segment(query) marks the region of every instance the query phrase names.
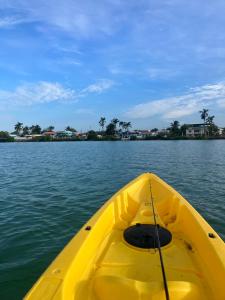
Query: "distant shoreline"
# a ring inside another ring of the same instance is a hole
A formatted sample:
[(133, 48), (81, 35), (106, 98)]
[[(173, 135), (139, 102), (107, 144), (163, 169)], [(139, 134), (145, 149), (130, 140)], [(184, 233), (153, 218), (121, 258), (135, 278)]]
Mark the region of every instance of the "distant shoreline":
[(131, 139), (127, 140), (119, 139), (92, 139), (73, 139), (69, 138), (59, 139), (50, 139), (52, 140), (46, 139), (42, 139), (22, 140), (2, 139), (0, 139), (0, 143), (38, 143), (43, 142), (41, 143), (50, 142), (100, 142), (105, 142), (109, 141), (114, 142), (128, 142), (149, 141), (174, 141), (185, 140), (187, 141), (192, 140), (190, 141), (197, 140), (195, 141), (204, 140), (225, 140), (225, 137), (166, 137), (162, 138), (156, 137), (150, 137), (152, 138), (140, 139)]

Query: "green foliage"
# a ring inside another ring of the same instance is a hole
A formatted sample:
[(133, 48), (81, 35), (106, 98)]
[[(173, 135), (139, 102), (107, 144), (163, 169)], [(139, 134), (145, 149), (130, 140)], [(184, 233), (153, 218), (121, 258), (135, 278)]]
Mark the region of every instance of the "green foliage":
[(99, 123), (99, 124), (102, 129), (103, 132), (104, 130), (105, 125), (106, 121), (106, 118), (105, 117), (101, 117)]
[(210, 110), (203, 108), (202, 111), (199, 111), (200, 115), (202, 120), (204, 120), (204, 124), (208, 116), (208, 111)]
[(106, 135), (100, 140), (107, 141), (118, 141), (119, 140), (118, 137), (117, 137), (114, 135)]
[(90, 130), (88, 133), (87, 138), (89, 140), (97, 140), (98, 138), (96, 132), (94, 130)]
[(9, 138), (10, 137), (8, 132), (6, 131), (0, 131), (0, 138)]
[(47, 142), (52, 141), (52, 138), (49, 136), (39, 136), (41, 137), (36, 137), (29, 141), (40, 142)]
[(137, 137), (136, 136), (132, 136), (131, 135), (130, 140), (137, 140)]
[(41, 132), (41, 127), (38, 125), (33, 125), (30, 127), (31, 133), (32, 134), (40, 134)]
[(125, 131), (129, 130), (130, 127), (132, 127), (131, 122), (123, 122), (123, 128)]
[(55, 127), (52, 125), (51, 125), (47, 127), (46, 130), (47, 131), (53, 131)]
[(77, 130), (75, 128), (68, 126), (65, 128), (66, 131), (77, 132)]
[(23, 127), (23, 123), (19, 122), (17, 122), (14, 127), (15, 130), (18, 135), (21, 133)]
[(180, 134), (180, 125), (179, 121), (176, 120), (174, 121), (170, 124), (170, 134), (173, 136), (179, 136)]
[(180, 135), (184, 137), (185, 135), (186, 137), (186, 129), (189, 127), (185, 124), (184, 124), (180, 126)]
[(208, 116), (206, 120), (207, 129), (209, 137), (210, 136), (214, 136), (218, 134), (218, 126), (215, 125), (214, 120), (215, 116)]
[(115, 124), (116, 127), (119, 122), (120, 122), (118, 118), (113, 118), (111, 121), (111, 123)]
[(27, 135), (31, 132), (30, 131), (28, 126), (24, 126), (23, 129), (23, 135)]
[(13, 142), (14, 140), (14, 138), (9, 136), (9, 133), (6, 131), (0, 131), (0, 142)]
[(115, 135), (116, 131), (116, 127), (115, 123), (112, 123), (112, 122), (108, 124), (106, 128), (106, 135), (111, 136)]

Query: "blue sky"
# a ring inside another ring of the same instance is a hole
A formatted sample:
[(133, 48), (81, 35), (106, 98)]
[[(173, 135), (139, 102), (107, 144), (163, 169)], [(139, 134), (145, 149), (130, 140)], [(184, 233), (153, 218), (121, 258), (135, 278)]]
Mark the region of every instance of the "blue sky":
[(97, 129), (98, 119), (104, 115), (109, 122), (114, 116), (124, 121), (131, 121), (134, 128), (166, 127), (174, 119), (187, 123), (200, 121), (198, 111), (205, 106), (216, 116), (215, 120), (218, 125), (225, 127), (225, 2), (221, 0), (159, 0), (140, 1), (112, 0), (90, 1), (60, 0), (0, 0), (0, 130), (12, 130), (15, 123), (20, 121), (29, 126), (37, 123), (44, 127), (53, 124), (58, 129), (62, 129), (68, 124), (80, 130)]

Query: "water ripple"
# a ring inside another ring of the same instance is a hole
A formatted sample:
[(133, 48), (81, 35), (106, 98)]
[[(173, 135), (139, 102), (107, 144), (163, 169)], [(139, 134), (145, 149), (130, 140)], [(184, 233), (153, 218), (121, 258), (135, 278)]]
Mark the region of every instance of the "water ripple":
[(0, 245), (0, 299), (7, 300), (20, 299), (63, 247), (96, 210), (115, 192), (133, 178), (144, 172), (155, 172), (184, 195), (218, 232), (225, 239), (225, 171), (225, 141), (155, 141), (139, 142), (90, 142), (60, 143), (34, 143), (0, 144), (0, 230), (1, 234)]

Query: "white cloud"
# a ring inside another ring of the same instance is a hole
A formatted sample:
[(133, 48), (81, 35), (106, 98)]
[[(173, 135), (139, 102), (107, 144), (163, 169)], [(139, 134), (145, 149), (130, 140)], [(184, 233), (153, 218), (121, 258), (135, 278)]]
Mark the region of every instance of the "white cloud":
[(10, 104), (23, 105), (30, 105), (38, 103), (47, 103), (57, 101), (63, 102), (75, 100), (77, 95), (73, 89), (63, 87), (61, 84), (42, 81), (35, 84), (24, 84), (17, 87), (14, 91), (10, 91), (0, 90), (0, 101), (4, 103)]
[[(79, 1), (67, 0), (63, 1), (55, 0), (47, 0), (49, 1), (41, 0), (37, 1), (21, 0), (7, 0), (9, 1), (0, 0), (1, 9), (5, 9), (12, 15), (19, 12), (21, 15), (25, 15), (27, 19), (37, 22), (42, 23), (43, 27), (46, 27), (46, 24), (52, 26), (50, 27), (72, 34), (72, 35), (87, 38), (92, 36), (97, 33), (105, 35), (110, 35), (120, 27), (125, 15), (123, 10), (128, 7), (120, 1)], [(25, 23), (26, 19), (24, 19)]]
[(206, 85), (190, 89), (189, 92), (183, 95), (179, 96), (155, 100), (144, 103), (139, 104), (131, 108), (126, 114), (129, 117), (135, 119), (141, 119), (146, 118), (157, 115), (167, 119), (173, 119), (190, 115), (197, 112), (204, 107), (208, 107), (213, 105), (221, 108), (225, 107), (225, 82), (221, 82), (216, 84)]
[(101, 79), (103, 80), (99, 80), (97, 83), (89, 85), (89, 86), (82, 90), (80, 94), (83, 95), (87, 94), (88, 93), (95, 93), (99, 94), (105, 91), (106, 90), (110, 89), (114, 84), (115, 83), (111, 80), (105, 79)]
[(14, 91), (0, 90), (0, 103), (4, 105), (29, 105), (45, 103), (54, 102), (75, 102), (79, 100), (79, 98), (88, 96), (88, 94), (93, 93), (99, 94), (108, 89), (113, 85), (112, 81), (104, 79), (95, 84), (92, 84), (85, 88), (80, 91), (75, 91), (74, 89), (65, 87), (62, 84), (43, 81), (36, 83), (27, 83), (17, 87)]

